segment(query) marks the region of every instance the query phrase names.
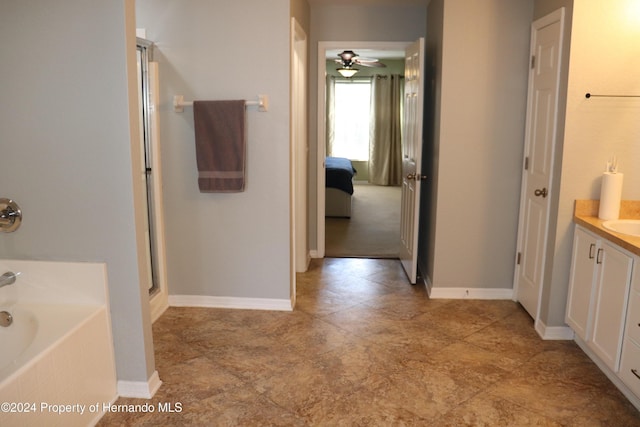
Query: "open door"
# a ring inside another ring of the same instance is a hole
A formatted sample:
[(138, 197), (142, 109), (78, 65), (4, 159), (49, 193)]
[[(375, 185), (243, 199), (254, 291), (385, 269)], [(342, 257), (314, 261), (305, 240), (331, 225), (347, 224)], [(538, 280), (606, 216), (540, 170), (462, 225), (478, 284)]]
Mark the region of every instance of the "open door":
[(427, 178), (421, 174), (424, 92), (424, 39), (422, 37), (408, 47), (405, 54), (405, 86), (402, 149), (403, 153), (402, 170), (403, 175), (401, 203), (400, 237), (401, 241), (400, 250), (400, 259), (410, 282), (415, 285), (417, 278), (417, 257), (420, 196), (421, 181)]
[(558, 115), (558, 103), (564, 20), (564, 7), (532, 23), (531, 44), (531, 65), (529, 81), (526, 132), (518, 236), (518, 261), (515, 273), (515, 298), (524, 307), (534, 320), (538, 319), (539, 306), (544, 275), (551, 196), (553, 192), (552, 177)]

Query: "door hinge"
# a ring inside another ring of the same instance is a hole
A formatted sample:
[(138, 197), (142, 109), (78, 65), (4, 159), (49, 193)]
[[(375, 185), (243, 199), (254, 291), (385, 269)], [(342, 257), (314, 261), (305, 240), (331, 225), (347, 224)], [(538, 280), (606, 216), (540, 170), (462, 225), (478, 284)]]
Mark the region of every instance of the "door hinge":
[(534, 69), (535, 67), (535, 56), (531, 56), (531, 69)]
[(519, 265), (520, 265), (521, 261), (521, 252), (518, 252), (517, 255), (516, 260), (516, 264)]
[(528, 170), (529, 164), (529, 157), (527, 157), (529, 156), (525, 157), (524, 165), (524, 169), (527, 170)]

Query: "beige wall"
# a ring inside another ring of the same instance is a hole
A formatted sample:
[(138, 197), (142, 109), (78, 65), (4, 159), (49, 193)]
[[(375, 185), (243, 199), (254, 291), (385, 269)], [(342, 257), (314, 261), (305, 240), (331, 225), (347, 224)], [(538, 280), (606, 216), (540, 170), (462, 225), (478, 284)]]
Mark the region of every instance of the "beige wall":
[(553, 278), (545, 291), (547, 309), (544, 319), (548, 325), (563, 325), (570, 263), (571, 244), (573, 235), (572, 211), (574, 199), (600, 199), (600, 179), (608, 158), (615, 154), (621, 161), (621, 169), (625, 176), (623, 192), (623, 199), (640, 199), (640, 110), (640, 100), (619, 98), (585, 98), (586, 91), (596, 94), (640, 94), (640, 2), (633, 0), (621, 0), (614, 2), (604, 2), (597, 0), (581, 0), (574, 3), (563, 152)]

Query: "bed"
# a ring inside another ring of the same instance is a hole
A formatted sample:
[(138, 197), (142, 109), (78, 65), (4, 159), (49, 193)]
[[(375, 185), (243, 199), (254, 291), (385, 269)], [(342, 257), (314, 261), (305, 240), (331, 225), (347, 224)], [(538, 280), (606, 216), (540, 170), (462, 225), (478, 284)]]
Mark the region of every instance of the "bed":
[(330, 217), (342, 217), (351, 218), (351, 200), (354, 192), (353, 181), (356, 171), (349, 159), (337, 157), (326, 157), (325, 161), (326, 179), (325, 208), (325, 216)]

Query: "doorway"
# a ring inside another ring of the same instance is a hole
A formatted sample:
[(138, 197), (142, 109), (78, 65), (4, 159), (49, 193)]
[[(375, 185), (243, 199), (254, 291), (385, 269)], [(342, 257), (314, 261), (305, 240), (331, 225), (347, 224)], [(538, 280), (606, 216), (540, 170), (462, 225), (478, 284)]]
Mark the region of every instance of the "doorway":
[[(325, 217), (328, 192), (326, 188), (325, 161), (328, 154), (327, 146), (328, 142), (326, 129), (327, 123), (327, 79), (318, 78), (318, 111), (317, 220), (318, 256), (346, 257), (399, 258), (400, 187), (379, 186), (370, 183), (367, 174), (368, 166), (367, 161), (352, 161), (353, 165), (357, 172), (354, 178), (353, 194), (348, 202), (352, 207), (351, 217)], [(318, 76), (326, 76), (340, 66), (332, 62), (342, 50), (350, 49), (363, 56), (376, 58), (384, 62), (394, 59), (398, 62), (391, 72), (402, 74), (404, 70), (404, 58), (405, 50), (410, 43), (402, 42), (319, 42), (318, 57)], [(366, 67), (360, 67), (359, 75), (371, 76), (381, 69), (376, 69), (368, 73)], [(355, 77), (346, 83), (356, 83)], [(390, 249), (387, 242), (391, 242), (394, 247)], [(364, 217), (357, 212), (366, 213)], [(333, 205), (331, 198), (329, 202)]]

